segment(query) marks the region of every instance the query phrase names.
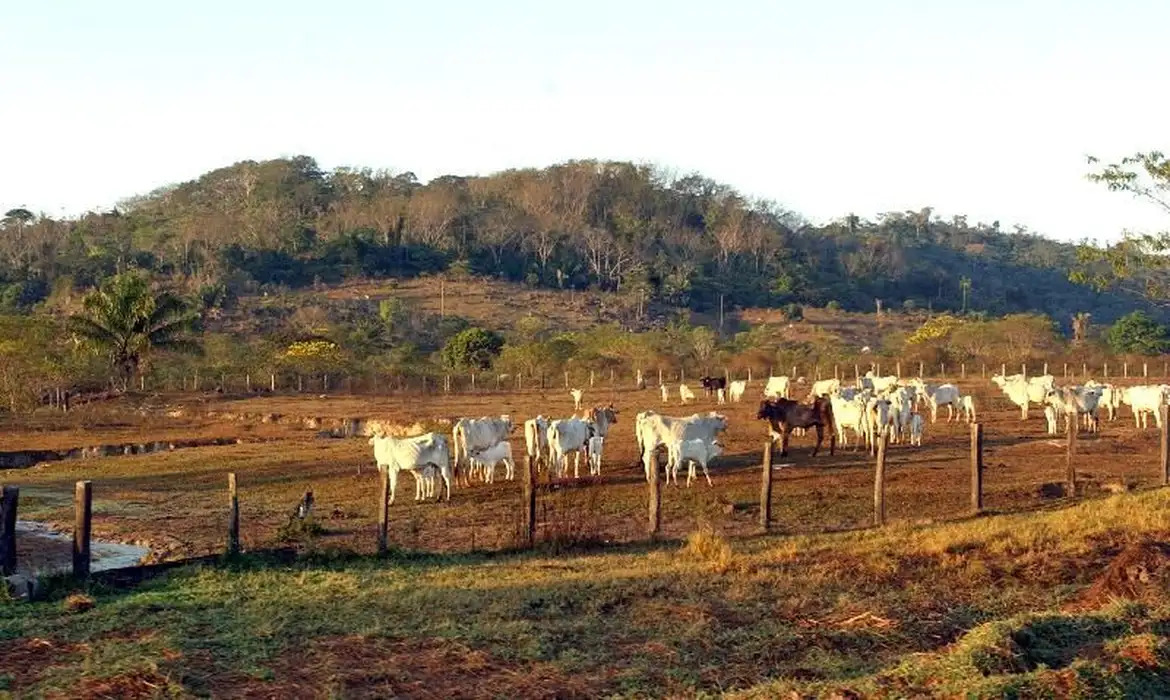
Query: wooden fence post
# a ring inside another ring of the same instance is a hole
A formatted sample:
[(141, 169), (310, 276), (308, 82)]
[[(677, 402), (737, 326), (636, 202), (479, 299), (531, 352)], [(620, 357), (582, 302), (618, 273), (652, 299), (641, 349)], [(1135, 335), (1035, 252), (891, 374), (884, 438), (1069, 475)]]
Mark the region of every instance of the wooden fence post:
[(651, 458), (651, 472), (648, 484), (649, 500), (648, 506), (649, 510), (648, 527), (651, 538), (657, 537), (660, 531), (661, 523), (661, 493), (659, 479), (659, 473), (658, 458), (656, 455)]
[(1006, 378), (1006, 363), (1001, 363), (1001, 376), (1005, 376)]
[(885, 505), (884, 501), (885, 489), (885, 462), (888, 436), (883, 433), (878, 440), (877, 449), (874, 488), (874, 526), (881, 526), (885, 524)]
[(379, 554), (386, 553), (388, 546), (388, 510), (390, 489), (389, 484), (389, 469), (384, 465), (379, 465), (379, 484), (378, 491), (379, 495), (378, 510), (378, 535), (377, 550)]
[(1128, 378), (1128, 362), (1123, 362), (1123, 376), (1124, 378)]
[(563, 374), (564, 380), (564, 388), (569, 388), (569, 373), (566, 369)]
[(986, 378), (986, 363), (981, 363), (981, 378)]
[(973, 515), (980, 515), (983, 510), (983, 494), (982, 490), (983, 470), (983, 425), (977, 422), (970, 425), (971, 455), (971, 507)]
[(15, 573), (17, 560), (15, 527), (16, 525), (19, 491), (18, 487), (4, 486), (0, 495), (0, 572), (6, 576)]
[(1044, 362), (1043, 365), (1043, 370), (1042, 375), (1046, 376), (1047, 374), (1048, 376), (1048, 362)]
[(536, 496), (536, 472), (531, 455), (526, 455), (524, 463), (524, 476), (522, 484), (522, 510), (524, 518), (524, 545), (531, 548), (535, 542), (536, 508), (535, 500)]
[(1143, 378), (1148, 378), (1148, 364), (1145, 362), (1143, 362), (1142, 367), (1143, 374)]
[(615, 370), (611, 368), (610, 377), (610, 381), (612, 386), (615, 382)]
[(270, 373), (270, 391), (275, 392), (276, 390), (276, 386), (275, 375), (274, 373)]
[(838, 381), (840, 380), (840, 376), (839, 365), (835, 363), (834, 366), (834, 379)]
[(1066, 380), (1068, 377), (1068, 364), (1066, 361), (1063, 366), (1063, 376)]
[(235, 473), (228, 473), (229, 514), (227, 552), (230, 557), (240, 553), (239, 520), (239, 505), (237, 483), (237, 477)]
[(961, 363), (961, 379), (965, 380), (966, 376), (965, 363)]
[(1162, 425), (1160, 431), (1161, 437), (1160, 452), (1161, 482), (1163, 486), (1170, 485), (1170, 406), (1162, 405), (1159, 409)]
[(1082, 363), (1082, 378), (1087, 378), (1088, 376), (1087, 367), (1087, 363)]
[(661, 368), (659, 368), (658, 371), (658, 382), (659, 386), (663, 386), (663, 372)]
[(1027, 367), (1026, 363), (1022, 363), (1021, 366), (1021, 373), (1026, 379), (1027, 377)]
[(747, 369), (747, 381), (750, 383), (752, 380), (752, 368), (749, 366)]
[(1073, 415), (1071, 419), (1067, 419), (1068, 426), (1067, 435), (1067, 453), (1066, 457), (1067, 473), (1066, 496), (1072, 498), (1076, 498), (1076, 475), (1074, 455), (1075, 456), (1078, 427), (1078, 423), (1077, 416)]
[(901, 377), (901, 363), (899, 359), (897, 362), (896, 360), (896, 377), (900, 379)]
[(1109, 375), (1108, 368), (1108, 364), (1106, 361), (1103, 366), (1103, 376), (1107, 379)]
[(920, 360), (919, 365), (919, 378), (923, 378), (924, 376), (924, 362)]
[(590, 388), (594, 388), (594, 370), (590, 369), (589, 380), (589, 384)]
[(940, 377), (944, 377), (946, 376), (945, 367), (945, 363), (940, 363)]
[(770, 529), (771, 521), (771, 506), (773, 461), (772, 454), (773, 444), (771, 438), (764, 444), (762, 467), (760, 501), (760, 526), (762, 531), (766, 532)]
[(77, 481), (75, 488), (74, 504), (75, 512), (73, 549), (72, 560), (73, 574), (74, 578), (85, 578), (89, 576), (90, 570), (91, 548), (92, 502), (92, 481)]
[(860, 378), (859, 365), (855, 363), (854, 366), (855, 378), (855, 382), (859, 382)]

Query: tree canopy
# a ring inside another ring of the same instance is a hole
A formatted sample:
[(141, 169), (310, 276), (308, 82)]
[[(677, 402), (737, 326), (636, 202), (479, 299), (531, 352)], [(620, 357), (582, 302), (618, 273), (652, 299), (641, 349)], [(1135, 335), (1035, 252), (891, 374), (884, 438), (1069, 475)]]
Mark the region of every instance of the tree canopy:
[(401, 277), (454, 269), (542, 287), (609, 290), (620, 294), (634, 316), (647, 320), (655, 308), (680, 307), (702, 310), (791, 303), (869, 311), (880, 298), (887, 308), (964, 309), (994, 314), (1040, 311), (1065, 320), (1078, 311), (1089, 311), (1106, 323), (1141, 305), (1161, 315), (1142, 299), (1141, 290), (1116, 285), (1100, 295), (1067, 278), (1077, 259), (1076, 247), (1044, 238), (1019, 227), (1005, 232), (998, 222), (971, 223), (963, 216), (940, 219), (930, 207), (881, 213), (872, 219), (850, 214), (816, 227), (779, 203), (749, 198), (728, 186), (697, 174), (676, 175), (648, 165), (596, 160), (569, 161), (541, 169), (515, 169), (484, 176), (443, 176), (421, 184), (412, 173), (358, 168), (321, 169), (311, 157), (301, 156), (265, 161), (243, 161), (123, 202), (115, 209), (66, 220), (10, 214), (0, 224), (0, 308), (28, 309), (63, 281), (78, 289), (97, 285), (110, 276), (135, 267), (189, 289), (222, 289), (224, 299), (271, 289), (303, 287), (361, 277)]

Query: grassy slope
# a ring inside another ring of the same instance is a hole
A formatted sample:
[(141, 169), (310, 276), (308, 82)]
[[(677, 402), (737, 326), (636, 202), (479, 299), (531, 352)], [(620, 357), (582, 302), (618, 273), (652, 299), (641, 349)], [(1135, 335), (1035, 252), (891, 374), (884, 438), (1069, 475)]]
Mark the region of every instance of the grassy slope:
[(1166, 651), (1170, 607), (1113, 605), (1097, 612), (1062, 612), (1126, 542), (1170, 534), (1170, 491), (1161, 490), (1086, 502), (1067, 509), (926, 526), (797, 537), (764, 537), (725, 541), (708, 533), (684, 550), (675, 543), (555, 556), (544, 554), (429, 556), (401, 554), (382, 560), (321, 554), (288, 567), (247, 559), (231, 569), (189, 568), (129, 591), (96, 591), (96, 608), (71, 614), (60, 599), (0, 608), (0, 670), (13, 690), (29, 695), (58, 690), (76, 694), (234, 693), (286, 696), (403, 694), (416, 697), (714, 693), (735, 691), (762, 698), (792, 691), (825, 696), (847, 686), (868, 695), (962, 694), (995, 697), (1011, 692), (1102, 697), (1170, 693)]

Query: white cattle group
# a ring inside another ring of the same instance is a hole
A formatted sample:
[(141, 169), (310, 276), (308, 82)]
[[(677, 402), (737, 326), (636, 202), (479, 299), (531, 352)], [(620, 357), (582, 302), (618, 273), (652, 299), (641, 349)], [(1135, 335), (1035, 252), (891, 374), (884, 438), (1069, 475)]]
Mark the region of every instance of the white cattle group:
[[(952, 383), (935, 384), (869, 372), (846, 385), (839, 379), (815, 380), (809, 387), (808, 400), (827, 401), (825, 426), (834, 431), (841, 445), (874, 450), (881, 440), (921, 447), (927, 427), (926, 408), (932, 425), (938, 422), (941, 407), (947, 407), (946, 423), (976, 420), (976, 401)], [(394, 502), (399, 472), (409, 471), (415, 479), (415, 501), (450, 499), (452, 482), (470, 486), (473, 477), (487, 484), (495, 483), (496, 466), (504, 465), (503, 479), (511, 481), (517, 476), (511, 441), (514, 424), (510, 415), (459, 418), (453, 422), (450, 438), (438, 432), (403, 438), (384, 435), (378, 426), (369, 440), (377, 467), (387, 469), (390, 502)], [(1048, 435), (1074, 428), (1100, 432), (1102, 419), (1115, 420), (1122, 405), (1130, 407), (1137, 429), (1147, 428), (1151, 414), (1157, 427), (1162, 427), (1161, 408), (1170, 402), (1170, 384), (1119, 386), (1090, 380), (1058, 387), (1053, 375), (1032, 376), (995, 374), (990, 380), (1026, 419), (1032, 404), (1042, 408)], [(728, 428), (728, 417), (712, 410), (678, 418), (644, 409), (633, 422), (639, 458), (648, 480), (659, 467), (659, 454), (665, 454), (665, 482), (677, 484), (680, 468), (687, 466), (687, 488), (698, 479), (698, 467), (711, 486), (710, 463), (724, 452), (721, 436)], [(613, 405), (582, 410), (583, 390), (573, 388), (570, 392), (577, 415), (556, 419), (538, 415), (523, 422), (525, 454), (539, 471), (546, 467), (553, 478), (567, 478), (569, 455), (573, 456), (572, 478), (580, 478), (580, 464), (584, 454), (589, 477), (600, 477), (607, 436), (618, 415)], [(769, 404), (787, 401), (793, 386), (805, 386), (805, 380), (774, 375), (765, 381), (762, 393)], [(743, 402), (749, 381), (734, 380), (712, 393), (716, 404)], [(682, 404), (695, 401), (695, 395), (685, 383), (677, 386)], [(660, 385), (662, 403), (669, 403), (668, 386)]]

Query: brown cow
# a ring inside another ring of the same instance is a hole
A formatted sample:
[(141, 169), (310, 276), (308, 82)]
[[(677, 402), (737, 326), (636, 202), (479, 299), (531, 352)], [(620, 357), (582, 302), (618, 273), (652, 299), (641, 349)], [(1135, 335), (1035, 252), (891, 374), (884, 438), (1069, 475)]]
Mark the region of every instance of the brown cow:
[(822, 444), (824, 429), (828, 427), (830, 438), (830, 456), (835, 453), (836, 432), (830, 399), (818, 396), (810, 405), (783, 398), (768, 399), (761, 402), (757, 416), (758, 419), (769, 421), (774, 439), (779, 435), (781, 446), (780, 457), (787, 457), (789, 436), (793, 428), (802, 428), (815, 427), (817, 436), (816, 444), (811, 455), (816, 456)]

